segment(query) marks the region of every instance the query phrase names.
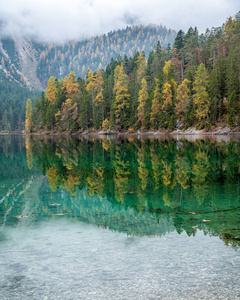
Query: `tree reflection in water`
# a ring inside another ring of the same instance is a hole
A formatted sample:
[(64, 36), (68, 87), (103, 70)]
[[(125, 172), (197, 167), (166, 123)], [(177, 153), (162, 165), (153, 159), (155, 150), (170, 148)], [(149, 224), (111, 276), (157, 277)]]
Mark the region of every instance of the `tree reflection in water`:
[[(210, 235), (218, 236), (227, 244), (237, 247), (240, 243), (240, 228), (239, 219), (240, 215), (239, 190), (240, 166), (240, 143), (236, 141), (214, 141), (209, 138), (191, 141), (185, 138), (178, 139), (162, 137), (158, 138), (118, 138), (86, 136), (75, 138), (70, 138), (66, 136), (50, 138), (45, 137), (27, 136), (25, 140), (27, 165), (33, 173), (35, 168), (48, 178), (48, 186), (45, 182), (39, 189), (39, 201), (38, 214), (45, 219), (52, 218), (58, 213), (69, 213), (63, 218), (71, 218), (119, 231), (126, 232), (131, 235), (162, 235), (175, 230), (179, 233), (185, 232), (190, 236), (201, 230)], [(2, 160), (6, 152), (7, 145), (3, 145)], [(21, 215), (21, 206), (15, 215)], [(61, 204), (54, 207), (51, 203)], [(46, 198), (46, 194), (52, 197)]]

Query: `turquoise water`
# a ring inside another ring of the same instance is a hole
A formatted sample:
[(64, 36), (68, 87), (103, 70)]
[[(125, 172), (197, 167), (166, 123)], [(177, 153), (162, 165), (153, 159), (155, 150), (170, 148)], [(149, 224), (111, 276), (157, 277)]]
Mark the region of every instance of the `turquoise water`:
[(240, 263), (240, 184), (240, 140), (224, 137), (215, 139), (195, 137), (127, 137), (123, 138), (105, 137), (81, 137), (77, 138), (59, 137), (54, 138), (10, 136), (1, 136), (0, 141), (0, 299), (224, 299), (240, 299), (240, 281), (239, 277)]

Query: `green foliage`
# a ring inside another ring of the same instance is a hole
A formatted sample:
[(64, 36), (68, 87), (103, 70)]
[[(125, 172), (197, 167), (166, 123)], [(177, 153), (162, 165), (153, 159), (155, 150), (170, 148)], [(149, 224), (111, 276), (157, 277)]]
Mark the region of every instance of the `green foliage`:
[(238, 125), (240, 122), (237, 118), (237, 117), (239, 110), (239, 97), (237, 95), (235, 90), (234, 90), (231, 95), (228, 102), (227, 109), (227, 117), (228, 125), (230, 125), (232, 127)]
[(206, 69), (203, 63), (198, 67), (196, 74), (194, 84), (194, 93), (195, 91), (194, 97), (194, 101), (196, 118), (200, 128), (202, 128), (208, 123), (210, 110), (210, 99), (207, 91), (208, 79), (208, 74)]
[(160, 120), (161, 120), (162, 106), (162, 101), (160, 89), (159, 85), (159, 81), (156, 77), (155, 80), (155, 84), (156, 82), (154, 93), (153, 102), (152, 100), (151, 117), (151, 123), (153, 128), (155, 129), (159, 128)]
[[(50, 78), (46, 94), (36, 100), (33, 109), (33, 130), (44, 129), (75, 131), (92, 129), (96, 130), (100, 129), (102, 124), (105, 125), (104, 120), (108, 121), (107, 127), (122, 130), (151, 129), (169, 128), (174, 131), (177, 119), (181, 121), (181, 127), (186, 128), (195, 124), (199, 128), (208, 128), (219, 121), (227, 121), (230, 126), (236, 126), (240, 124), (240, 47), (236, 40), (240, 33), (240, 20), (236, 17), (231, 20), (228, 20), (224, 28), (214, 28), (199, 36), (197, 28), (190, 27), (186, 34), (179, 30), (172, 50), (170, 45), (163, 47), (158, 40), (156, 46), (149, 53), (148, 59), (144, 58), (147, 52), (133, 51), (132, 56), (121, 56), (122, 53), (119, 48), (117, 59), (112, 58), (109, 65), (95, 73), (88, 71), (86, 81), (81, 78), (75, 79), (75, 74), (72, 70), (67, 78), (61, 80)], [(4, 127), (9, 128), (14, 113), (4, 109)], [(56, 46), (49, 46), (49, 53), (56, 53)], [(119, 43), (121, 44), (120, 32), (118, 32)], [(67, 51), (76, 51), (70, 46)], [(89, 65), (88, 70), (92, 69)]]
[(211, 97), (211, 122), (214, 123), (225, 113), (224, 100), (225, 95), (226, 97), (226, 75), (227, 71), (226, 66), (226, 60), (225, 58), (222, 54), (217, 61), (215, 63), (209, 77), (209, 90), (208, 88), (210, 99)]
[(21, 87), (16, 83), (8, 81), (0, 81), (0, 129), (10, 131), (23, 130), (25, 125), (26, 99), (30, 98), (34, 99), (38, 93), (36, 91), (32, 91), (25, 87)]

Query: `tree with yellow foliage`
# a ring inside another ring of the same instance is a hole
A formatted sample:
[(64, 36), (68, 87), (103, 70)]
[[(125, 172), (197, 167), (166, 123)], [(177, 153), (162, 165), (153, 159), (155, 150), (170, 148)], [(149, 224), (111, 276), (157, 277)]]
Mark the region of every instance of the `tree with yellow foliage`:
[(79, 85), (76, 81), (75, 77), (75, 73), (74, 72), (70, 72), (67, 82), (66, 90), (67, 96), (68, 98), (73, 99), (74, 99), (74, 97), (78, 92)]
[(144, 126), (145, 108), (146, 103), (148, 96), (147, 87), (147, 83), (145, 79), (146, 78), (143, 78), (141, 84), (141, 90), (139, 91), (138, 104), (138, 109), (137, 107), (138, 115), (138, 121), (141, 125), (142, 128)]
[(177, 100), (175, 108), (177, 116), (180, 121), (184, 122), (185, 114), (186, 109), (189, 101), (189, 91), (190, 93), (189, 86), (189, 81), (188, 79), (184, 79), (184, 81), (178, 86), (176, 100)]
[(68, 130), (69, 132), (71, 131), (79, 116), (78, 115), (78, 110), (77, 103), (70, 99), (68, 99), (62, 104), (62, 108), (61, 112), (59, 111), (57, 112), (55, 116), (58, 122), (58, 125), (64, 130)]
[(137, 160), (139, 165), (138, 168), (138, 174), (139, 178), (141, 181), (141, 189), (144, 190), (146, 189), (148, 181), (148, 174), (149, 172), (144, 161), (144, 148), (142, 145), (142, 147), (138, 152), (138, 158)]
[(104, 188), (105, 187), (104, 180), (104, 171), (103, 167), (99, 164), (97, 163), (94, 167), (91, 176), (88, 176), (87, 179), (87, 183), (89, 195), (91, 196), (95, 193), (100, 196), (104, 195), (103, 194)]
[(163, 93), (162, 97), (164, 101), (163, 102), (163, 103), (162, 107), (165, 114), (168, 109), (168, 108), (173, 106), (173, 97), (171, 89), (171, 86), (167, 81), (164, 85), (163, 89)]
[(165, 83), (163, 89), (163, 118), (163, 125), (165, 128), (168, 127), (172, 129), (174, 128), (175, 124), (175, 115), (174, 108), (177, 85), (175, 81), (175, 74), (174, 65), (172, 61), (166, 61), (163, 70), (164, 75), (165, 79)]
[(57, 166), (55, 165), (51, 166), (47, 171), (47, 176), (49, 183), (49, 185), (52, 191), (55, 192), (59, 186), (60, 180), (59, 172)]
[(114, 181), (115, 188), (114, 186), (116, 200), (119, 202), (124, 203), (124, 197), (127, 192), (128, 192), (129, 188), (129, 178), (131, 173), (130, 170), (130, 166), (129, 161), (126, 160), (126, 157), (122, 157), (121, 152), (119, 148), (116, 149), (114, 165), (115, 170)]
[(99, 128), (104, 119), (104, 107), (103, 90), (104, 80), (103, 82), (102, 72), (99, 70), (96, 75), (95, 78), (93, 85), (94, 96), (93, 103), (93, 104), (95, 107), (93, 118), (94, 126), (95, 128)]
[(49, 80), (48, 81), (46, 92), (46, 98), (53, 104), (55, 104), (56, 101), (57, 89), (55, 82), (55, 80), (54, 76), (51, 76)]
[(33, 147), (32, 143), (30, 139), (31, 138), (30, 136), (26, 136), (25, 142), (26, 148), (27, 162), (29, 170), (30, 169), (32, 169), (33, 165)]
[(224, 33), (226, 34), (224, 38), (228, 40), (229, 41), (232, 36), (234, 32), (234, 29), (237, 24), (237, 21), (233, 18), (230, 16), (227, 20), (225, 24), (224, 25)]
[(140, 84), (141, 83), (143, 78), (144, 78), (146, 74), (147, 64), (147, 60), (146, 60), (144, 51), (142, 51), (140, 55), (139, 57), (138, 55), (137, 62), (137, 80)]
[(159, 159), (159, 155), (154, 147), (154, 143), (152, 143), (150, 147), (150, 152), (151, 160), (152, 164), (153, 176), (155, 182), (155, 186), (154, 190), (155, 190), (159, 189), (160, 185), (161, 170), (160, 169), (161, 165), (161, 161)]
[(80, 180), (78, 173), (74, 170), (68, 170), (67, 175), (65, 180), (64, 178), (64, 180), (66, 191), (70, 191), (71, 195), (75, 196), (76, 194), (76, 187), (81, 183)]
[(125, 129), (128, 125), (129, 121), (127, 117), (128, 113), (129, 104), (130, 96), (128, 92), (128, 79), (127, 75), (124, 74), (124, 69), (123, 64), (122, 62), (121, 66), (117, 66), (114, 72), (114, 89), (115, 95), (114, 108), (115, 112), (116, 124)]
[(171, 180), (173, 172), (172, 169), (172, 165), (167, 163), (166, 159), (162, 159), (162, 163), (163, 167), (162, 176), (163, 183), (165, 186), (169, 186), (171, 184)]
[(205, 199), (207, 195), (208, 190), (207, 185), (207, 177), (210, 170), (210, 164), (208, 156), (204, 151), (199, 150), (196, 154), (195, 157), (196, 162), (194, 163), (193, 168), (193, 172), (194, 178), (193, 176), (192, 182), (197, 201), (201, 204)]
[(196, 74), (194, 84), (193, 82), (195, 92), (194, 97), (195, 112), (198, 124), (199, 124), (201, 128), (209, 124), (210, 103), (210, 99), (207, 91), (208, 79), (208, 73), (203, 63), (201, 63), (198, 68)]
[(33, 122), (32, 119), (32, 101), (29, 99), (28, 98), (26, 105), (26, 114), (25, 125), (25, 129), (26, 133), (28, 133), (32, 131)]
[(175, 163), (176, 169), (175, 171), (176, 181), (180, 184), (183, 189), (187, 189), (189, 186), (189, 182), (191, 171), (190, 165), (189, 165), (188, 161), (184, 158), (183, 158), (181, 154), (179, 154), (176, 156)]

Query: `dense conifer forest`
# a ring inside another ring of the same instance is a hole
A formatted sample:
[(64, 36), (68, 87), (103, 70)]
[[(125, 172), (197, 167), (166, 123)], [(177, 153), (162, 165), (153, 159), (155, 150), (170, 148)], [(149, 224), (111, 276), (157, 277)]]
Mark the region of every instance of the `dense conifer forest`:
[(77, 78), (72, 70), (62, 81), (50, 76), (46, 92), (37, 98), (33, 107), (30, 98), (27, 103), (26, 131), (50, 130), (71, 132), (89, 130), (127, 130), (131, 132), (137, 130), (156, 130), (160, 128), (185, 128), (195, 125), (199, 129), (204, 128), (208, 129), (220, 122), (226, 122), (230, 127), (240, 126), (240, 12), (236, 16), (228, 18), (223, 26), (206, 30), (205, 34), (199, 34), (197, 28), (190, 27), (185, 34), (181, 29), (177, 34), (173, 47), (162, 47), (159, 41), (149, 54), (147, 59), (144, 50), (140, 53), (136, 50), (133, 56), (118, 56), (117, 60), (112, 59), (108, 66), (95, 72), (88, 71), (85, 79)]
[(38, 92), (30, 89), (26, 87), (20, 86), (16, 83), (11, 81), (12, 82), (4, 81), (5, 82), (0, 81), (0, 129), (7, 132), (11, 131), (22, 130), (24, 127), (25, 119), (26, 103), (26, 99), (30, 97), (35, 98)]

